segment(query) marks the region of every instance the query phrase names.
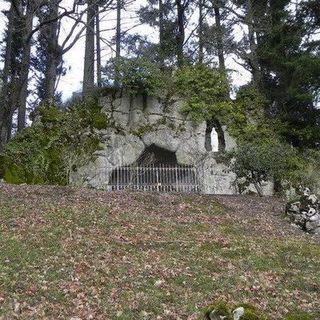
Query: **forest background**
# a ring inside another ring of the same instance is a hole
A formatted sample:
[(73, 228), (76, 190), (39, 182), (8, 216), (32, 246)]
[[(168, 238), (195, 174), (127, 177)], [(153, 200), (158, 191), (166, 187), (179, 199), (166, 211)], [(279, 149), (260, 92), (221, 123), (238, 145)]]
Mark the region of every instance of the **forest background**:
[[(320, 10), (318, 1), (312, 0), (290, 1), (258, 0), (151, 0), (142, 2), (129, 0), (88, 1), (20, 1), (2, 1), (5, 26), (1, 45), (3, 66), (1, 75), (0, 150), (7, 149), (7, 159), (16, 157), (16, 147), (5, 147), (17, 131), (22, 131), (44, 106), (54, 105), (65, 109), (67, 97), (82, 84), (81, 92), (84, 97), (98, 88), (124, 88), (135, 94), (172, 94), (171, 87), (187, 101), (184, 112), (191, 113), (194, 119), (215, 123), (227, 124), (241, 147), (237, 155), (242, 167), (234, 169), (249, 179), (254, 175), (261, 179), (271, 175), (278, 180), (303, 180), (299, 171), (312, 167), (307, 175), (312, 177), (320, 140), (319, 120), (320, 74), (319, 50)], [(250, 158), (254, 159), (254, 163), (247, 163)]]

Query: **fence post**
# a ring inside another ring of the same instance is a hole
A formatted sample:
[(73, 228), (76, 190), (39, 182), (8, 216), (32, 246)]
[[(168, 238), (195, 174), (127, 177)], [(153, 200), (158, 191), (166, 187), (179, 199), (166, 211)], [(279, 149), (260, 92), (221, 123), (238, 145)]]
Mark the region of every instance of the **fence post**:
[(176, 191), (179, 192), (178, 176), (178, 170), (176, 166), (175, 167), (175, 179), (176, 187)]

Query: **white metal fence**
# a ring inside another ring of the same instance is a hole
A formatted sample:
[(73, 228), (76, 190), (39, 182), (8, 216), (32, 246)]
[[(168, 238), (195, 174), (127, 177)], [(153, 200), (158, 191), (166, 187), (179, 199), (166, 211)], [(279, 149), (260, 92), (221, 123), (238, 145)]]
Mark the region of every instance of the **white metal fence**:
[(200, 192), (199, 188), (198, 177), (196, 167), (179, 165), (178, 166), (162, 165), (156, 166), (150, 165), (148, 166), (123, 166), (113, 169), (107, 185), (107, 189), (116, 191), (121, 190), (145, 191), (168, 192)]

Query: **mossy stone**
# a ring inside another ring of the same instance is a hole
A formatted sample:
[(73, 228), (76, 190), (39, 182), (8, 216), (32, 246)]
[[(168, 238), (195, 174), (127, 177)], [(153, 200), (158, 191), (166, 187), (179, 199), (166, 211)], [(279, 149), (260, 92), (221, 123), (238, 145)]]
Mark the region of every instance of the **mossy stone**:
[(231, 313), (230, 309), (227, 303), (223, 301), (219, 301), (210, 305), (206, 308), (205, 315), (205, 319), (207, 320), (211, 320), (210, 315), (214, 314), (216, 316), (221, 316), (225, 317), (224, 320), (232, 320)]

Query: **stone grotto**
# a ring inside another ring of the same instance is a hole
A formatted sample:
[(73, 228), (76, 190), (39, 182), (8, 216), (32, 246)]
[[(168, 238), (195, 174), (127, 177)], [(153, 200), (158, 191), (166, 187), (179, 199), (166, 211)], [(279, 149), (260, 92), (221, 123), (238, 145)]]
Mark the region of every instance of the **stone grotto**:
[[(231, 172), (226, 165), (218, 161), (218, 153), (229, 151), (236, 147), (236, 142), (229, 134), (226, 127), (214, 122), (208, 124), (204, 121), (196, 124), (186, 115), (182, 114), (180, 110), (184, 102), (177, 97), (165, 98), (148, 97), (140, 95), (134, 96), (122, 92), (118, 92), (101, 97), (99, 102), (103, 112), (107, 115), (110, 124), (107, 129), (99, 131), (101, 146), (100, 150), (96, 151), (92, 161), (79, 167), (76, 171), (70, 173), (70, 184), (78, 185), (101, 189), (110, 190), (110, 183), (115, 169), (125, 166), (151, 165), (155, 166), (162, 165), (181, 166), (194, 168), (199, 186), (199, 192), (206, 194), (237, 194), (237, 188), (235, 184), (235, 174)], [(264, 190), (264, 195), (270, 195), (274, 192), (271, 183), (266, 183)]]

